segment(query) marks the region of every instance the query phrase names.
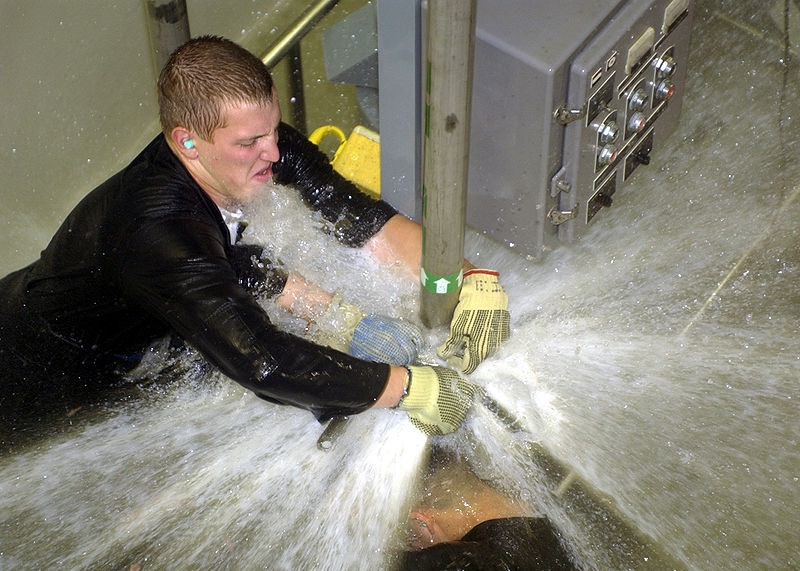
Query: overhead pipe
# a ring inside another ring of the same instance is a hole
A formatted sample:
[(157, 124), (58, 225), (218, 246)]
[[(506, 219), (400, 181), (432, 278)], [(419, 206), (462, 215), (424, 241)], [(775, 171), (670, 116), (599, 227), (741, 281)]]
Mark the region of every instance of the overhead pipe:
[(274, 44), (269, 48), (261, 58), (266, 67), (271, 69), (279, 61), (290, 52), (295, 45), (338, 3), (338, 0), (321, 0), (309, 8), (290, 25), (286, 33)]
[(321, 0), (307, 9), (289, 27), (285, 34), (265, 52), (261, 59), (267, 68), (271, 69), (284, 57), (289, 56), (290, 75), (289, 90), (290, 104), (293, 125), (303, 134), (307, 134), (307, 128), (301, 53), (299, 43), (301, 39), (313, 29), (315, 25), (337, 5), (339, 0)]
[(470, 122), (476, 0), (429, 0), (428, 7), (426, 86), (426, 103), (424, 125), (423, 198), (422, 216), (423, 236), (421, 269), (421, 320), (428, 328), (447, 324), (457, 303), (461, 284), (465, 233)]

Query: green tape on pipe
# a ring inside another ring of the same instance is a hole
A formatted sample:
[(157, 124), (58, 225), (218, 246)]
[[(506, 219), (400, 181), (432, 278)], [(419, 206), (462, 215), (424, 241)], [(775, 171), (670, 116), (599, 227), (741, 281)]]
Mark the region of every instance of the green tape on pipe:
[(463, 277), (463, 269), (456, 274), (445, 276), (439, 276), (429, 273), (422, 267), (420, 277), (422, 285), (426, 290), (436, 294), (448, 294), (458, 290), (461, 285)]

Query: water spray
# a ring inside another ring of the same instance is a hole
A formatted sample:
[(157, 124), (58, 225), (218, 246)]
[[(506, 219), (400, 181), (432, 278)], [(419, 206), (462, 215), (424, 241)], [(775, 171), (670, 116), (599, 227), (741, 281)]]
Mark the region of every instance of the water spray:
[(706, 300), (682, 331), (679, 337), (681, 337), (687, 333), (703, 315), (710, 304), (719, 294), (726, 285), (738, 272), (744, 263), (763, 242), (768, 237), (772, 234), (776, 222), (783, 214), (794, 202), (800, 194), (800, 186), (797, 186), (776, 212), (760, 236), (757, 238), (737, 261), (731, 269)]

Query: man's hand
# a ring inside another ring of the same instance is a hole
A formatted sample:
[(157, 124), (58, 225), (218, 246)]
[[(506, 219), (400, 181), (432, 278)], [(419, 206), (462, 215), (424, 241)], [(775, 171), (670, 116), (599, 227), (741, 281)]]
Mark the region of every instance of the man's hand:
[(398, 408), (407, 412), (413, 424), (422, 432), (429, 435), (440, 435), (452, 432), (460, 426), (472, 404), (474, 395), (481, 390), (466, 380), (456, 371), (442, 367), (420, 366), (408, 367), (409, 377), (405, 395), (400, 400)]
[(389, 364), (398, 366), (409, 365), (416, 362), (421, 348), (424, 344), (420, 330), (414, 325), (406, 321), (379, 315), (366, 315), (355, 327), (349, 349), (349, 353), (353, 356), (364, 360)]
[(404, 320), (377, 315), (366, 315), (360, 308), (342, 301), (341, 295), (337, 293), (333, 298), (328, 309), (317, 321), (315, 325), (310, 331), (311, 338), (317, 343), (326, 345), (364, 360), (399, 366), (408, 365), (416, 362), (420, 350), (424, 343), (420, 330), (413, 324)]
[(510, 315), (508, 311), (508, 298), (499, 281), (499, 273), (484, 269), (474, 269), (465, 273), (459, 298), (451, 324), (450, 336), (438, 350), (439, 356), (447, 361), (448, 365), (469, 374), (505, 340), (510, 336)]

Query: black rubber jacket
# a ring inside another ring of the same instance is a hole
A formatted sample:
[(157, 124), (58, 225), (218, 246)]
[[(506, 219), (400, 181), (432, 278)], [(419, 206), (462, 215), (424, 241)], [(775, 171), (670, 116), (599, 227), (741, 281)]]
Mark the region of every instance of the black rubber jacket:
[[(5, 398), (23, 383), (51, 379), (53, 383), (67, 383), (135, 364), (137, 355), (159, 338), (175, 333), (199, 350), (218, 369), (262, 398), (307, 409), (320, 419), (360, 412), (373, 405), (388, 379), (388, 365), (364, 362), (276, 329), (243, 283), (252, 281), (252, 270), (243, 266), (250, 256), (237, 254), (218, 208), (193, 180), (160, 134), (125, 168), (87, 195), (71, 212), (37, 262), (0, 280), (0, 360)], [(308, 205), (334, 224), (338, 240), (356, 248), (376, 233), (395, 212), (387, 203), (371, 199), (333, 171), (324, 155), (294, 129), (282, 123), (279, 133), (280, 161), (273, 166), (277, 182), (297, 188)], [(264, 275), (258, 286), (275, 294), (283, 288), (285, 277), (274, 270)]]
[(460, 540), (442, 543), (417, 551), (406, 552), (401, 558), (400, 571), (436, 571), (447, 570), (470, 571), (573, 571), (577, 568), (572, 562), (563, 544), (560, 532), (545, 518), (513, 517), (485, 521), (477, 525)]

